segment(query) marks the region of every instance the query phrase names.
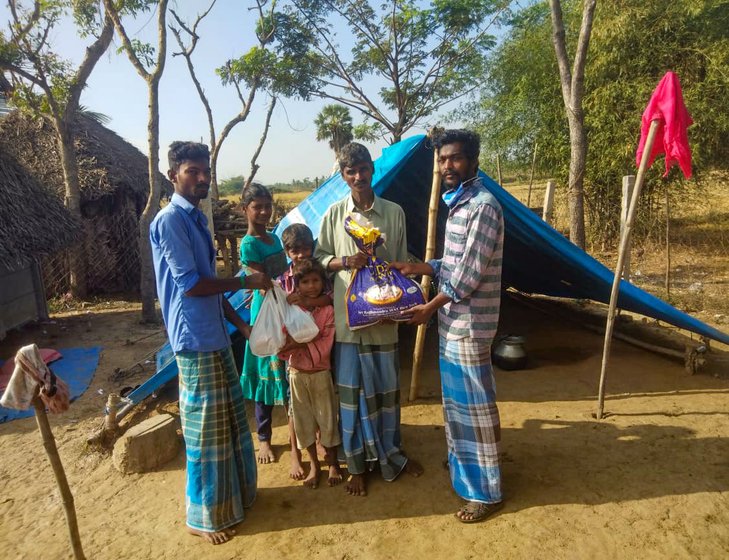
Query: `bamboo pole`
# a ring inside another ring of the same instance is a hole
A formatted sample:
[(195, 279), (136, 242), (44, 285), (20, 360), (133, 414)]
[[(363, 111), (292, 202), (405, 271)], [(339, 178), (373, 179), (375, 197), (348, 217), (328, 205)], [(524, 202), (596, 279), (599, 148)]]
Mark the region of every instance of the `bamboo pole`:
[[(427, 236), (424, 260), (427, 261), (435, 257), (436, 241), (437, 217), (440, 198), (441, 177), (438, 164), (438, 150), (434, 148), (433, 165), (433, 175), (428, 213), (428, 223)], [(419, 379), (427, 325), (424, 324), (418, 325), (414, 350), (409, 397), (409, 402), (418, 399)], [(429, 290), (430, 276), (422, 276), (421, 286), (427, 300)]]
[(619, 291), (625, 259), (626, 249), (628, 245), (646, 170), (648, 166), (648, 161), (655, 139), (660, 120), (652, 120), (639, 167), (623, 234), (620, 240), (617, 263), (612, 286), (606, 328), (599, 386), (597, 419), (602, 419), (604, 407), (604, 398), (607, 364), (609, 357)]
[(537, 154), (537, 147), (538, 145), (536, 139), (534, 143), (533, 153), (533, 157), (530, 175), (528, 191), (527, 203), (527, 207), (530, 207), (533, 180), (534, 176), (535, 166)]
[(33, 399), (33, 403), (37, 423), (48, 458), (53, 470), (60, 492), (73, 552), (75, 560), (86, 560), (84, 554), (79, 534), (73, 496), (70, 489), (45, 410), (45, 405), (37, 394)]

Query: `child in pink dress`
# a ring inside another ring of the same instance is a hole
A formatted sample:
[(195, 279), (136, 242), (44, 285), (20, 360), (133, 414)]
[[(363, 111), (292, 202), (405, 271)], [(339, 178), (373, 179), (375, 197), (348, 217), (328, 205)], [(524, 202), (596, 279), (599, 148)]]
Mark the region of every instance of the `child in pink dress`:
[[(276, 279), (288, 295), (287, 300), (289, 304), (297, 304), (303, 307), (315, 307), (332, 305), (331, 288), (329, 281), (327, 281), (324, 293), (318, 297), (310, 300), (297, 292), (293, 269), (301, 261), (312, 258), (314, 249), (314, 239), (310, 228), (304, 224), (296, 223), (285, 228), (281, 235), (281, 239), (286, 255), (291, 261), (289, 268)], [(289, 433), (291, 449), (291, 461), (290, 478), (302, 481), (305, 477), (301, 453), (297, 443), (291, 412), (289, 409)]]
[[(298, 449), (306, 449), (310, 459), (310, 470), (304, 481), (305, 486), (313, 489), (318, 487), (319, 476), (321, 467), (317, 452), (317, 433), (326, 452), (325, 456), (328, 467), (328, 484), (332, 486), (342, 482), (342, 473), (337, 460), (337, 447), (341, 442), (337, 420), (338, 405), (331, 374), (331, 352), (334, 340), (334, 314), (332, 305), (318, 306), (298, 304), (311, 313), (319, 329), (319, 333), (315, 339), (307, 343), (297, 343), (289, 336), (278, 357), (287, 361), (291, 395), (290, 403)], [(311, 302), (322, 296), (327, 282), (326, 272), (321, 264), (313, 259), (302, 259), (293, 266), (293, 276), (297, 293), (303, 301)]]

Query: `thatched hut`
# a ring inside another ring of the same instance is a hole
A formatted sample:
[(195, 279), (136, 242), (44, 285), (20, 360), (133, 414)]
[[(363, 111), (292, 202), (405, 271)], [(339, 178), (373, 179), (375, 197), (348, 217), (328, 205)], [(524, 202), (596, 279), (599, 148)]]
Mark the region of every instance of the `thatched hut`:
[[(148, 197), (148, 159), (140, 151), (113, 132), (89, 117), (80, 114), (76, 128), (76, 145), (80, 184), (84, 251), (87, 261), (87, 286), (89, 294), (139, 291), (140, 267), (138, 244), (138, 221)], [(51, 190), (61, 201), (64, 197), (65, 191), (61, 161), (54, 128), (49, 119), (30, 116), (20, 111), (14, 111), (0, 121), (0, 149), (10, 154), (30, 171), (38, 182)], [(66, 255), (44, 260), (43, 269), (48, 296), (63, 294), (69, 289)], [(163, 176), (164, 191), (171, 192), (171, 186)]]
[(81, 233), (81, 226), (66, 209), (60, 199), (43, 187), (22, 167), (4, 151), (0, 150), (0, 240), (0, 339), (4, 337), (6, 331), (30, 321), (47, 318), (48, 313), (44, 288), (39, 265), (41, 259), (61, 251), (79, 238)]

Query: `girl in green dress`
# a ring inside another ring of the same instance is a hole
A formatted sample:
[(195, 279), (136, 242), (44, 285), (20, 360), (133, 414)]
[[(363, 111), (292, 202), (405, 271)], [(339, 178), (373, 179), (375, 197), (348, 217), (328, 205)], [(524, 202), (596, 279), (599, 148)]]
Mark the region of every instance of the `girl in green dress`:
[[(246, 345), (241, 382), (244, 397), (255, 402), (255, 412), (259, 444), (258, 463), (269, 463), (275, 461), (275, 455), (271, 446), (272, 424), (272, 412), (275, 404), (286, 404), (288, 389), (284, 363), (277, 357), (256, 357), (250, 350), (248, 343)], [(248, 223), (248, 231), (241, 244), (240, 257), (244, 272), (263, 272), (273, 279), (282, 274), (287, 268), (287, 262), (283, 246), (277, 236), (267, 231), (266, 227), (271, 217), (273, 208), (273, 199), (269, 190), (261, 184), (253, 183), (243, 190), (242, 204), (246, 214)], [(251, 306), (251, 325), (254, 324), (263, 300), (264, 292), (254, 291)]]

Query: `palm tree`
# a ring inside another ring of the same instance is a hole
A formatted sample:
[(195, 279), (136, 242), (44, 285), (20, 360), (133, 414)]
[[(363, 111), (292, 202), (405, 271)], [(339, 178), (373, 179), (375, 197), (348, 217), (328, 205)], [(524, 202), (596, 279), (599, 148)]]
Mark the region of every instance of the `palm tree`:
[(349, 109), (342, 105), (335, 104), (325, 105), (314, 121), (317, 128), (317, 140), (321, 141), (328, 140), (330, 146), (335, 153), (335, 157), (338, 159), (340, 150), (347, 144), (353, 140), (353, 129), (352, 118)]

